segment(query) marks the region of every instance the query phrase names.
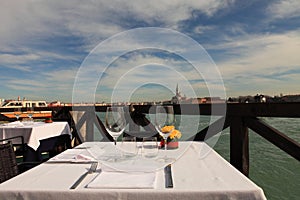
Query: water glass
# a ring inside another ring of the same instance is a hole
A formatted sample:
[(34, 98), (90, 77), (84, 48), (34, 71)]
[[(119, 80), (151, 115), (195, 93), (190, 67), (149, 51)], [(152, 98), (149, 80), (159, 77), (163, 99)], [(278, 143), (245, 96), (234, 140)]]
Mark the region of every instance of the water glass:
[(158, 145), (157, 138), (155, 137), (146, 137), (148, 138), (143, 138), (142, 147), (142, 154), (144, 158), (153, 158), (157, 156), (158, 154)]
[(137, 155), (138, 150), (137, 146), (136, 137), (132, 136), (127, 136), (122, 138), (122, 143), (120, 147), (120, 148), (122, 152), (122, 156), (125, 157), (133, 157)]

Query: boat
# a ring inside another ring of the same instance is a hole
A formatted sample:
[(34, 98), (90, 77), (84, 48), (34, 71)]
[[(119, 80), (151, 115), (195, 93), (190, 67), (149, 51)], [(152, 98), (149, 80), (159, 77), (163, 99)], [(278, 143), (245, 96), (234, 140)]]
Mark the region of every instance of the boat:
[(2, 108), (24, 108), (41, 107), (47, 107), (47, 105), (46, 101), (40, 101), (24, 100), (8, 100), (10, 101), (6, 101), (1, 107)]
[[(46, 101), (34, 100), (23, 100), (17, 99), (19, 100), (11, 100), (5, 101), (1, 108), (11, 108), (10, 111), (6, 112), (1, 112), (1, 114), (9, 118), (16, 118), (17, 115), (20, 118), (26, 118), (30, 117), (35, 118), (51, 118), (52, 114), (52, 111), (41, 111), (40, 108), (38, 112), (33, 109), (38, 107), (41, 108), (45, 107), (44, 108), (48, 107)], [(11, 109), (15, 109), (14, 110), (12, 113)]]

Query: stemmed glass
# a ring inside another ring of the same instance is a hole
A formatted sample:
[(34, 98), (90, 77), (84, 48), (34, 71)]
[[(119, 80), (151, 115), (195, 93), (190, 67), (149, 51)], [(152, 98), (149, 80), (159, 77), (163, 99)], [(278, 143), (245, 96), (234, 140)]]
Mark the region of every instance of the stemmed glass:
[(117, 138), (122, 134), (125, 129), (126, 125), (126, 122), (123, 108), (121, 107), (107, 107), (106, 115), (105, 120), (105, 126), (108, 133), (112, 136), (114, 140), (114, 144), (117, 145)]
[(27, 116), (29, 117), (28, 124), (31, 124), (29, 125), (33, 124), (33, 119), (32, 119), (34, 111), (33, 107), (27, 107)]
[(33, 107), (27, 107), (27, 115), (30, 119), (31, 121), (33, 114)]
[[(155, 127), (159, 134), (159, 135), (163, 137), (164, 141), (164, 147), (166, 153), (167, 147), (167, 139), (172, 132), (175, 128), (175, 117), (174, 113), (173, 106), (157, 106), (155, 112)], [(166, 163), (167, 162), (167, 158), (165, 158)]]
[(15, 108), (14, 110), (14, 114), (17, 120), (18, 121), (21, 114), (21, 108)]

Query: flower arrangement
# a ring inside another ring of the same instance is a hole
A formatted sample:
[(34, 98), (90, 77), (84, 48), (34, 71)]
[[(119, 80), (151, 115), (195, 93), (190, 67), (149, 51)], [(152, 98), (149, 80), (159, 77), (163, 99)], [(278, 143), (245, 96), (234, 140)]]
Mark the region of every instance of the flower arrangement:
[(181, 133), (178, 129), (177, 131), (174, 126), (164, 126), (161, 130), (162, 132), (167, 133), (171, 131), (172, 131), (169, 137), (171, 140), (174, 139), (180, 139), (181, 137)]
[(44, 121), (46, 123), (52, 123), (53, 122), (51, 117), (47, 117)]
[[(173, 126), (165, 126), (160, 130), (163, 132), (167, 132), (165, 133), (172, 131), (167, 140), (167, 149), (173, 149), (178, 148), (178, 139), (180, 139), (182, 135), (180, 131), (175, 129), (175, 127)], [(161, 144), (161, 146), (164, 146), (164, 142), (162, 139)]]

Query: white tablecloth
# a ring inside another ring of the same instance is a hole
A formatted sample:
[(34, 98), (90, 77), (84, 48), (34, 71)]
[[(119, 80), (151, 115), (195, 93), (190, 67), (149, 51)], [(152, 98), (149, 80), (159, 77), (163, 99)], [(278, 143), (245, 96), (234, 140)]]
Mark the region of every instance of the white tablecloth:
[[(202, 142), (193, 142), (182, 157), (172, 164), (172, 169), (174, 188), (165, 188), (164, 170), (157, 171), (156, 183), (154, 189), (94, 189), (85, 187), (102, 171), (98, 169), (96, 173), (88, 175), (80, 185), (74, 190), (69, 189), (72, 184), (91, 166), (87, 163), (45, 163), (1, 184), (0, 185), (0, 199), (26, 199), (30, 200), (39, 199), (96, 199), (140, 199), (144, 200), (153, 199), (161, 200), (166, 199), (187, 199), (191, 200), (206, 199), (265, 199), (263, 190), (246, 177), (239, 172), (207, 145)], [(82, 149), (78, 149), (78, 154), (89, 155), (89, 151)], [(95, 143), (84, 143), (84, 145), (93, 146)], [(180, 148), (184, 147), (184, 143), (180, 143)]]
[(70, 128), (67, 122), (57, 122), (49, 123), (39, 122), (35, 122), (31, 125), (26, 125), (20, 124), (22, 125), (21, 127), (18, 123), (17, 125), (13, 124), (9, 124), (1, 125), (0, 128), (0, 139), (3, 139), (15, 136), (23, 136), (24, 138), (24, 142), (28, 144), (32, 149), (37, 150), (40, 144), (40, 140), (65, 134), (69, 134), (71, 138), (71, 135)]

